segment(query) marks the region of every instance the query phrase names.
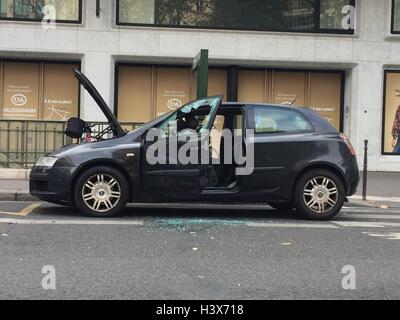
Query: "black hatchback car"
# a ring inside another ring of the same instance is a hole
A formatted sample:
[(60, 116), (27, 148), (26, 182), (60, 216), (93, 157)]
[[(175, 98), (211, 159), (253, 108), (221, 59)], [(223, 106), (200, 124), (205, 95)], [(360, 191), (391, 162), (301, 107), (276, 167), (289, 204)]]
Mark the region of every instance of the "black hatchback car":
[[(265, 203), (277, 209), (294, 210), (309, 219), (320, 220), (330, 219), (339, 213), (347, 197), (355, 194), (359, 181), (359, 173), (354, 150), (348, 138), (340, 133), (316, 113), (309, 109), (272, 105), (232, 103), (222, 103), (222, 97), (210, 97), (192, 102), (155, 120), (132, 132), (125, 132), (95, 87), (80, 71), (74, 70), (75, 76), (96, 102), (108, 120), (109, 127), (95, 136), (90, 135), (90, 125), (79, 119), (69, 120), (67, 135), (79, 139), (86, 134), (91, 137), (82, 143), (66, 146), (38, 160), (30, 174), (30, 193), (39, 199), (56, 204), (76, 206), (80, 211), (95, 217), (111, 217), (122, 212), (127, 203), (166, 203), (170, 202), (209, 203)], [(222, 132), (233, 132), (229, 140)], [(153, 131), (161, 133), (155, 139)], [(189, 153), (190, 159), (199, 161), (186, 161)], [(190, 155), (194, 151), (200, 155)], [(208, 155), (202, 151), (210, 151)]]

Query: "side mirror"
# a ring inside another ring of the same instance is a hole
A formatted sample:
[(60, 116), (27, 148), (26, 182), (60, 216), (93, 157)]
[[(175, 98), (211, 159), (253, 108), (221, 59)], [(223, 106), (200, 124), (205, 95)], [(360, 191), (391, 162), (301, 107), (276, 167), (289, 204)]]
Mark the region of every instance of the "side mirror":
[(78, 118), (72, 118), (68, 120), (66, 128), (65, 133), (68, 137), (75, 139), (79, 139), (82, 137), (83, 133), (85, 133), (87, 126), (86, 122)]

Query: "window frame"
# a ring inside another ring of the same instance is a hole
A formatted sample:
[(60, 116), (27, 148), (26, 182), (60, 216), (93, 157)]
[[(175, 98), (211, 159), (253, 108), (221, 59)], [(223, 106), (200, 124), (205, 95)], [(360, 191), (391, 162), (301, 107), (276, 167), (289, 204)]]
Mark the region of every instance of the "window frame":
[[(266, 104), (265, 105), (261, 104), (257, 105), (257, 104), (246, 105), (246, 129), (254, 130), (254, 136), (284, 136), (300, 134), (313, 133), (316, 131), (314, 126), (310, 120), (301, 112), (295, 108), (287, 106), (270, 105)], [(254, 112), (256, 108), (284, 110), (297, 113), (310, 127), (311, 129), (298, 130), (281, 132), (280, 131), (270, 132), (265, 132), (257, 133), (255, 126), (255, 112)]]
[[(63, 20), (57, 19), (56, 18), (55, 23), (74, 24), (82, 24), (83, 16), (83, 0), (79, 0), (79, 11), (78, 20)], [(36, 22), (41, 23), (42, 19), (30, 18), (26, 18), (6, 17), (1, 17), (0, 15), (0, 22), (4, 21), (8, 21), (13, 22), (13, 21), (18, 22)]]
[[(339, 29), (320, 29), (320, 14), (321, 16), (320, 7), (320, 1), (322, 0), (317, 0), (317, 9), (314, 17), (315, 25), (314, 29), (309, 31), (303, 30), (289, 30), (289, 31), (269, 29), (253, 28), (233, 28), (217, 27), (191, 26), (175, 25), (151, 24), (139, 23), (125, 22), (121, 22), (119, 18), (120, 6), (120, 0), (116, 0), (116, 26), (145, 27), (156, 28), (179, 29), (206, 30), (216, 30), (239, 31), (268, 32), (292, 33), (301, 34), (328, 34), (347, 35), (354, 36), (356, 33), (356, 28), (347, 30)], [(350, 5), (354, 6), (357, 11), (356, 0), (350, 0)]]

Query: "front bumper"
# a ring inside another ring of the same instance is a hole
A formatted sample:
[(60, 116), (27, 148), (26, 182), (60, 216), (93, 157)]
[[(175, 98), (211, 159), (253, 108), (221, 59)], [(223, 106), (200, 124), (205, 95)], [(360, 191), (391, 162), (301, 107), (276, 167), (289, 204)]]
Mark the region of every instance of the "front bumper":
[(30, 184), (30, 194), (35, 197), (43, 201), (58, 204), (72, 204), (73, 200), (72, 195), (72, 183), (73, 175), (76, 169), (77, 168), (70, 168), (54, 167), (49, 169), (47, 168), (34, 167), (31, 172), (29, 186)]

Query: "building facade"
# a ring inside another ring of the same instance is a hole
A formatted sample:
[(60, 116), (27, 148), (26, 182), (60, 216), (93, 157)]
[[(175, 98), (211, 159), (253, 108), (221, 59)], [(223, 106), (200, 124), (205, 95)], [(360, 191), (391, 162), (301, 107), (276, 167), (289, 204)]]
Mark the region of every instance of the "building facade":
[(0, 119), (23, 120), (63, 121), (74, 115), (90, 121), (103, 121), (102, 115), (88, 94), (80, 89), (72, 74), (72, 67), (80, 68), (93, 82), (121, 121), (142, 123), (194, 99), (196, 77), (191, 67), (194, 58), (201, 49), (209, 49), (209, 94), (224, 94), (225, 100), (234, 101), (275, 103), (311, 107), (352, 139), (362, 164), (364, 140), (369, 139), (369, 169), (373, 171), (400, 171), (400, 141), (397, 137), (400, 129), (400, 0), (289, 0), (285, 1), (251, 0), (236, 1), (214, 0), (22, 0), (0, 0)]

